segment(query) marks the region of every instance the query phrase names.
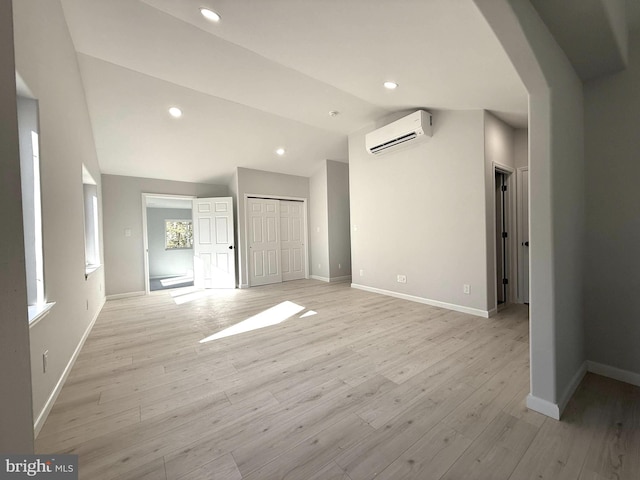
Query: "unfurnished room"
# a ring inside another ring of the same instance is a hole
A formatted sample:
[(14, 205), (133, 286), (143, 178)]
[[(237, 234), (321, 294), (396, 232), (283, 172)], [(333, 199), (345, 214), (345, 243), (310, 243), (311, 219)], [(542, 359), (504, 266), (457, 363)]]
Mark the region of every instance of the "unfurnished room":
[(0, 0), (0, 206), (4, 227), (0, 247), (0, 478), (59, 478), (95, 480), (280, 480), (639, 479), (640, 471), (640, 285), (638, 172), (640, 101), (640, 2), (631, 0)]

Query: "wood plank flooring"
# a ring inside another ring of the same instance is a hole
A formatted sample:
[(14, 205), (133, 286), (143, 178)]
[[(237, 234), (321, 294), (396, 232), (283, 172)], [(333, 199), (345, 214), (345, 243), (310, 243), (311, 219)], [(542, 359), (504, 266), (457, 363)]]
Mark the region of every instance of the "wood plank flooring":
[[(524, 403), (529, 387), (528, 344), (528, 312), (526, 306), (510, 306), (494, 318), (485, 319), (352, 289), (347, 285), (304, 280), (250, 289), (203, 292), (178, 290), (107, 302), (35, 444), (39, 453), (78, 453), (81, 479), (191, 480), (210, 479), (234, 480), (493, 479), (640, 479), (640, 389), (591, 374), (586, 376), (560, 423), (527, 410)], [(202, 343), (203, 339), (270, 309), (286, 302), (297, 304), (300, 311), (278, 324)]]

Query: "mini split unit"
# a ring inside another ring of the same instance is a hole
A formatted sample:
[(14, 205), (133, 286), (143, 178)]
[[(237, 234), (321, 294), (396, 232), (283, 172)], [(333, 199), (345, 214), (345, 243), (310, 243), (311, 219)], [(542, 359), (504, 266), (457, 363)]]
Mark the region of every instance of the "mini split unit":
[(432, 114), (423, 110), (419, 110), (387, 125), (367, 134), (365, 138), (366, 147), (368, 152), (373, 155), (379, 155), (395, 149), (401, 146), (413, 145), (432, 136)]

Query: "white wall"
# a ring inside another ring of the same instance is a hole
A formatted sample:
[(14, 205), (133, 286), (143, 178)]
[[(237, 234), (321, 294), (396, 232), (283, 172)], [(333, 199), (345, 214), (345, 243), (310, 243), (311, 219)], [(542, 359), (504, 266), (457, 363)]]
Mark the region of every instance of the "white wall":
[[(30, 329), (30, 337), (34, 416), (39, 425), (55, 397), (57, 384), (70, 367), (74, 355), (100, 310), (104, 300), (104, 272), (102, 267), (85, 279), (84, 224), (82, 168), (83, 163), (96, 180), (100, 177), (92, 130), (76, 56), (59, 0), (42, 2), (14, 1), (14, 16), (16, 69), (39, 103), (41, 176), (43, 215), (45, 294), (48, 301), (57, 302), (50, 314)], [(49, 351), (48, 371), (43, 373), (42, 352)], [(98, 180), (98, 197), (102, 196)]]
[(320, 279), (328, 279), (330, 275), (329, 246), (329, 219), (328, 212), (327, 167), (326, 162), (323, 162), (321, 167), (309, 178), (310, 197), (309, 208), (310, 216), (309, 220), (310, 240), (310, 275)]
[(487, 166), (491, 168), (494, 163), (504, 167), (515, 169), (514, 134), (515, 133), (512, 127), (489, 112), (485, 111), (485, 157)]
[(528, 129), (516, 129), (514, 133), (514, 149), (515, 167), (516, 169), (530, 166), (529, 165), (528, 146)]
[(151, 278), (178, 275), (184, 275), (190, 271), (192, 272), (194, 267), (193, 254), (193, 249), (165, 249), (165, 220), (192, 220), (192, 209), (160, 208), (147, 208), (147, 224), (149, 264), (149, 274)]
[[(104, 219), (104, 242), (106, 294), (111, 295), (145, 292), (142, 205), (142, 193), (149, 193), (205, 197), (228, 196), (228, 187), (224, 185), (213, 185), (111, 175), (102, 175)], [(131, 229), (131, 236), (124, 236), (127, 229)]]
[(309, 224), (311, 249), (310, 262), (311, 275), (318, 279), (326, 281), (338, 281), (347, 280), (351, 273), (350, 211), (349, 204), (349, 165), (345, 163), (326, 159), (310, 179), (310, 220)]
[[(627, 381), (640, 382), (640, 299), (638, 295), (640, 291), (640, 210), (639, 183), (640, 173), (638, 129), (640, 122), (640, 31), (630, 31), (629, 66), (627, 70), (616, 75), (590, 82), (585, 85), (585, 146), (587, 169), (587, 245), (585, 285), (585, 306), (587, 353), (588, 359), (599, 364), (621, 370), (617, 374)], [(615, 375), (615, 371), (605, 372)]]
[(17, 114), (12, 15), (11, 1), (0, 2), (0, 56), (3, 60), (0, 64), (0, 214), (3, 220), (3, 230), (13, 234), (0, 236), (0, 363), (0, 383), (2, 390), (0, 397), (0, 452), (6, 453), (23, 454), (33, 453), (33, 419), (27, 307), (27, 294), (25, 274), (25, 254), (23, 240), (23, 224), (21, 203), (20, 166)]
[(236, 169), (237, 181), (236, 215), (237, 219), (237, 246), (239, 263), (238, 267), (240, 287), (247, 287), (249, 283), (248, 276), (248, 250), (246, 244), (245, 203), (244, 198), (246, 194), (255, 195), (265, 195), (283, 197), (291, 197), (309, 200), (309, 178), (250, 169), (239, 167)]
[[(366, 152), (364, 138), (366, 133), (395, 119), (403, 114), (382, 120), (349, 136), (349, 158), (353, 284), (394, 293), (413, 296), (424, 301), (437, 302), (485, 316), (488, 312), (487, 295), (484, 130), (484, 113), (480, 111), (434, 111), (433, 137), (426, 142), (378, 156), (371, 156)], [(397, 283), (397, 274), (406, 275), (407, 283)], [(463, 284), (470, 284), (470, 295), (463, 294)]]
[(340, 279), (351, 276), (351, 255), (350, 222), (349, 175), (349, 165), (342, 162), (327, 160), (327, 200), (328, 222), (330, 279)]
[(513, 63), (529, 93), (530, 189), (530, 243), (531, 293), (530, 303), (531, 393), (527, 403), (531, 408), (558, 417), (584, 372), (585, 362), (583, 312), (584, 212), (585, 201), (584, 190), (583, 101), (582, 85), (566, 57), (528, 0), (474, 0)]

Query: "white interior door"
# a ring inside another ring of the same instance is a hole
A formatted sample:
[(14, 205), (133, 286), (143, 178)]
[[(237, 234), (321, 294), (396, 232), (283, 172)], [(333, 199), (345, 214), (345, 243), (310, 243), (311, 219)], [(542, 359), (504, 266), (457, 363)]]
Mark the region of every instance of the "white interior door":
[(248, 198), (247, 204), (248, 208), (249, 236), (249, 263), (250, 285), (255, 286), (282, 282), (280, 234), (280, 217), (279, 200), (252, 198)]
[(519, 172), (519, 181), (519, 229), (519, 282), (520, 298), (523, 303), (529, 303), (529, 205), (529, 184), (528, 169), (521, 169)]
[(295, 280), (305, 278), (304, 236), (304, 220), (303, 211), (304, 203), (297, 201), (287, 201), (281, 200), (280, 205), (281, 263), (283, 281)]
[(215, 198), (197, 198), (193, 202), (194, 242), (194, 283), (197, 288), (235, 288), (235, 266), (233, 216), (233, 203), (231, 197), (219, 197)]

